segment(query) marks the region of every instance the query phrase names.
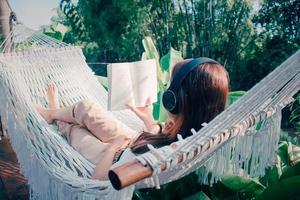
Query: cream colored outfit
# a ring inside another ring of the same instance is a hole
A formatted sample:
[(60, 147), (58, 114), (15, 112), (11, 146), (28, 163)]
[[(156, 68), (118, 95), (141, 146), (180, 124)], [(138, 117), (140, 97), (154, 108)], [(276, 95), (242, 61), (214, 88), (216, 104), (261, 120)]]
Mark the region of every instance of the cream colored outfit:
[(133, 138), (137, 136), (138, 132), (133, 130), (124, 124), (120, 121), (108, 114), (106, 110), (99, 105), (89, 100), (85, 100), (75, 104), (73, 108), (72, 113), (70, 113), (76, 122), (77, 123), (69, 123), (62, 121), (57, 121), (58, 129), (65, 134), (69, 143), (81, 154), (87, 159), (96, 165), (101, 159), (101, 154), (104, 153), (109, 144), (113, 142), (115, 138), (121, 135), (125, 135), (129, 137)]

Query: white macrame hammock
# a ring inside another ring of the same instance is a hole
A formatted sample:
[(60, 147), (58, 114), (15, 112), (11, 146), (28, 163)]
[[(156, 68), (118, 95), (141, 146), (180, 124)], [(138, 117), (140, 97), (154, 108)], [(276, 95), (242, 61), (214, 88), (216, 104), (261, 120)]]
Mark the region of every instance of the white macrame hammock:
[[(55, 83), (59, 90), (60, 104), (65, 106), (70, 105), (84, 99), (90, 99), (106, 107), (107, 99), (107, 92), (99, 83), (86, 63), (80, 48), (63, 43), (40, 33), (31, 30), (22, 25), (16, 25), (3, 46), (3, 51), (0, 55), (0, 113), (7, 127), (10, 140), (20, 162), (23, 174), (27, 177), (31, 188), (31, 199), (131, 199), (133, 190), (132, 186), (119, 191), (114, 190), (109, 181), (101, 181), (89, 179), (95, 166), (73, 149), (61, 135), (55, 126), (48, 125), (33, 107), (33, 103), (37, 103), (47, 106), (46, 96), (46, 87), (48, 83)], [(281, 109), (294, 100), (293, 95), (300, 89), (300, 52), (298, 51), (237, 101), (199, 131), (191, 130), (193, 135), (183, 140), (179, 136), (176, 150), (168, 146), (156, 149), (149, 145), (150, 151), (134, 158), (143, 164), (152, 167), (153, 175), (136, 183), (135, 188), (159, 187), (159, 185), (176, 180), (196, 170), (201, 183), (211, 184), (219, 179), (222, 174), (231, 173), (252, 177), (264, 174), (267, 167), (273, 165), (280, 133)], [(141, 130), (143, 124), (131, 111), (119, 111), (110, 113), (135, 130)], [(256, 125), (260, 121), (260, 128), (256, 131)], [(212, 178), (208, 178), (208, 172), (212, 172)], [(165, 168), (162, 172), (161, 164), (165, 164)]]

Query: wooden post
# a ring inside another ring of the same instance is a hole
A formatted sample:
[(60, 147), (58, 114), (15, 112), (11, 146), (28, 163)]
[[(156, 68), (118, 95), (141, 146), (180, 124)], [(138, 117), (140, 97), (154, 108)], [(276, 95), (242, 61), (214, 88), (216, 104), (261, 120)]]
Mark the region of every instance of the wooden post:
[[(9, 17), (9, 7), (6, 0), (0, 0), (0, 24), (2, 37), (3, 41), (8, 37), (10, 32)], [(0, 115), (0, 131), (2, 132), (1, 135), (2, 136), (6, 135), (6, 129), (3, 123), (2, 124), (3, 120), (2, 121), (3, 116), (1, 117)], [(4, 45), (9, 45), (10, 41), (8, 39)], [(3, 103), (2, 101), (1, 103)]]
[[(4, 40), (8, 37), (10, 32), (9, 19), (9, 8), (6, 0), (0, 0), (0, 24), (2, 36), (3, 40)], [(5, 45), (9, 45), (10, 40), (7, 40)]]
[(3, 123), (3, 117), (0, 116), (0, 139), (3, 137), (7, 136), (7, 130)]

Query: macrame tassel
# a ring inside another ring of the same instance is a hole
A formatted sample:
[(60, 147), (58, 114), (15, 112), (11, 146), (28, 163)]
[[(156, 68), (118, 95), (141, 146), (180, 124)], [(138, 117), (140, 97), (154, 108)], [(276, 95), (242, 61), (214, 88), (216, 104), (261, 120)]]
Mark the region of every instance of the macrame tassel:
[(233, 174), (240, 175), (244, 177), (252, 177), (264, 175), (267, 167), (271, 166), (275, 158), (275, 157), (280, 135), (281, 111), (279, 110), (270, 117), (262, 121), (259, 130), (254, 127), (249, 128), (243, 136), (238, 136), (234, 138), (221, 148), (216, 151), (205, 163), (204, 166), (196, 171), (200, 183), (210, 185), (218, 181), (223, 174)]

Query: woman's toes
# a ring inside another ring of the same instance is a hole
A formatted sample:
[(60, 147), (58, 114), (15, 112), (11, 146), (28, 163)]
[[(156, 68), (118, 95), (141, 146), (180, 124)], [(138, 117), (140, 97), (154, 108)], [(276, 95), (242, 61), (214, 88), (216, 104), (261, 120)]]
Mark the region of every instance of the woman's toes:
[(50, 109), (57, 109), (59, 108), (58, 97), (57, 89), (55, 85), (54, 84), (50, 84), (49, 83), (47, 92), (48, 100), (48, 101)]

